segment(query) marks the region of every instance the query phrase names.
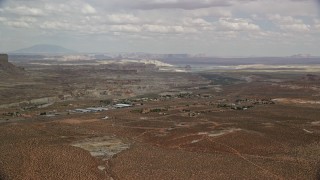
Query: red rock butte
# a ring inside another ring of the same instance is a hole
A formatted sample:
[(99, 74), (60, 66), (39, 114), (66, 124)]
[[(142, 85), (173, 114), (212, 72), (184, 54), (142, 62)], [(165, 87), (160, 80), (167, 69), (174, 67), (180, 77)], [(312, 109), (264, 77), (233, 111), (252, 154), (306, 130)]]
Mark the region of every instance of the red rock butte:
[(0, 54), (0, 63), (7, 63), (8, 61), (8, 55), (6, 54)]

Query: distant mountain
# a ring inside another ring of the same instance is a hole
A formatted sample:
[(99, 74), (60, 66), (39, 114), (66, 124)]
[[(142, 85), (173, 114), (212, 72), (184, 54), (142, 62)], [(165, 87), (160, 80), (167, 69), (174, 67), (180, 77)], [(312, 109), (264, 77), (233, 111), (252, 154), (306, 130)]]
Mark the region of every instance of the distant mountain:
[(77, 52), (60, 46), (55, 45), (39, 44), (34, 46), (22, 49), (11, 52), (11, 53), (16, 54), (70, 54), (75, 53)]

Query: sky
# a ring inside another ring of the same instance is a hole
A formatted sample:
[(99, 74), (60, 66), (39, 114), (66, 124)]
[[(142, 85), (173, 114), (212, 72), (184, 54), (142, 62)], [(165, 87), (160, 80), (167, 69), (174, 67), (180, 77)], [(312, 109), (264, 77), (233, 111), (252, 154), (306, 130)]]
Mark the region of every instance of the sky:
[(5, 0), (0, 0), (0, 52), (8, 52), (38, 44), (49, 44), (58, 45), (81, 52), (132, 52), (204, 54), (212, 56), (285, 56), (297, 54), (308, 54), (316, 56), (320, 56), (320, 0), (106, 0)]

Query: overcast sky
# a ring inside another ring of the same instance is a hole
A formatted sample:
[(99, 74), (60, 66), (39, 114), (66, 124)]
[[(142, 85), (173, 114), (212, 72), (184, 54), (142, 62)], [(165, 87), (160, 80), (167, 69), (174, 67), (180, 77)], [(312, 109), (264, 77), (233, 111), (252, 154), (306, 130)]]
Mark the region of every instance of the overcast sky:
[(203, 53), (216, 56), (286, 56), (300, 53), (305, 54), (320, 55), (320, 15), (319, 11), (320, 5), (319, 1), (313, 0), (53, 0), (0, 0), (0, 51), (6, 52), (38, 44), (49, 44), (60, 45), (81, 52), (139, 52), (162, 53), (187, 53), (194, 54)]

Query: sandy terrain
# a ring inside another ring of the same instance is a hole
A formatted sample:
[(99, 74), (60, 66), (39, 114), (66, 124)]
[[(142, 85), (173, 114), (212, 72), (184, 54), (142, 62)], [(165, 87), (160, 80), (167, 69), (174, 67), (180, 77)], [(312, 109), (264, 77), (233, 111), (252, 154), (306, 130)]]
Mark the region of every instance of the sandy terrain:
[[(27, 106), (16, 108), (0, 108), (0, 179), (123, 179), (315, 179), (319, 178), (320, 162), (320, 128), (319, 124), (320, 108), (318, 90), (319, 82), (305, 80), (301, 74), (269, 74), (257, 73), (253, 74), (234, 72), (226, 74), (208, 74), (144, 73), (131, 75), (150, 81), (141, 83), (140, 88), (154, 93), (137, 96), (116, 96), (128, 98), (117, 100), (113, 97), (109, 104), (130, 101), (132, 107), (115, 109), (111, 104), (106, 111), (82, 113), (71, 111), (80, 108), (104, 106), (109, 99), (97, 99), (87, 95), (90, 90), (101, 87), (102, 82), (106, 83), (103, 78), (96, 82), (92, 82), (89, 87), (83, 87), (86, 91), (79, 91), (73, 88), (83, 86), (78, 83), (85, 79), (89, 83), (93, 78), (76, 78), (72, 82), (72, 77), (79, 75), (77, 70), (71, 70), (66, 82), (56, 82), (52, 76), (53, 85), (62, 85), (54, 89), (47, 87), (48, 91), (40, 89), (46, 95), (71, 90), (65, 84), (74, 83), (71, 88), (73, 93), (80, 94), (75, 98), (56, 102), (47, 106)], [(126, 78), (113, 77), (114, 86), (120, 89), (127, 87), (126, 91), (135, 87), (135, 83), (140, 81), (129, 82)], [(12, 92), (7, 89), (1, 91), (3, 99), (13, 93), (18, 93), (17, 97), (5, 101), (4, 103), (13, 102), (25, 93), (22, 88)], [(187, 84), (195, 79), (201, 79), (203, 84)], [(158, 83), (162, 84), (161, 95), (156, 93)], [(34, 91), (30, 97), (39, 97), (39, 92)], [(288, 84), (302, 88), (289, 88)], [(151, 82), (152, 76), (159, 78)], [(47, 74), (53, 75), (56, 71), (52, 71)], [(248, 80), (244, 77), (255, 77)], [(104, 75), (102, 69), (99, 75)], [(125, 83), (131, 83), (129, 88)], [(66, 69), (61, 72), (67, 73)]]

